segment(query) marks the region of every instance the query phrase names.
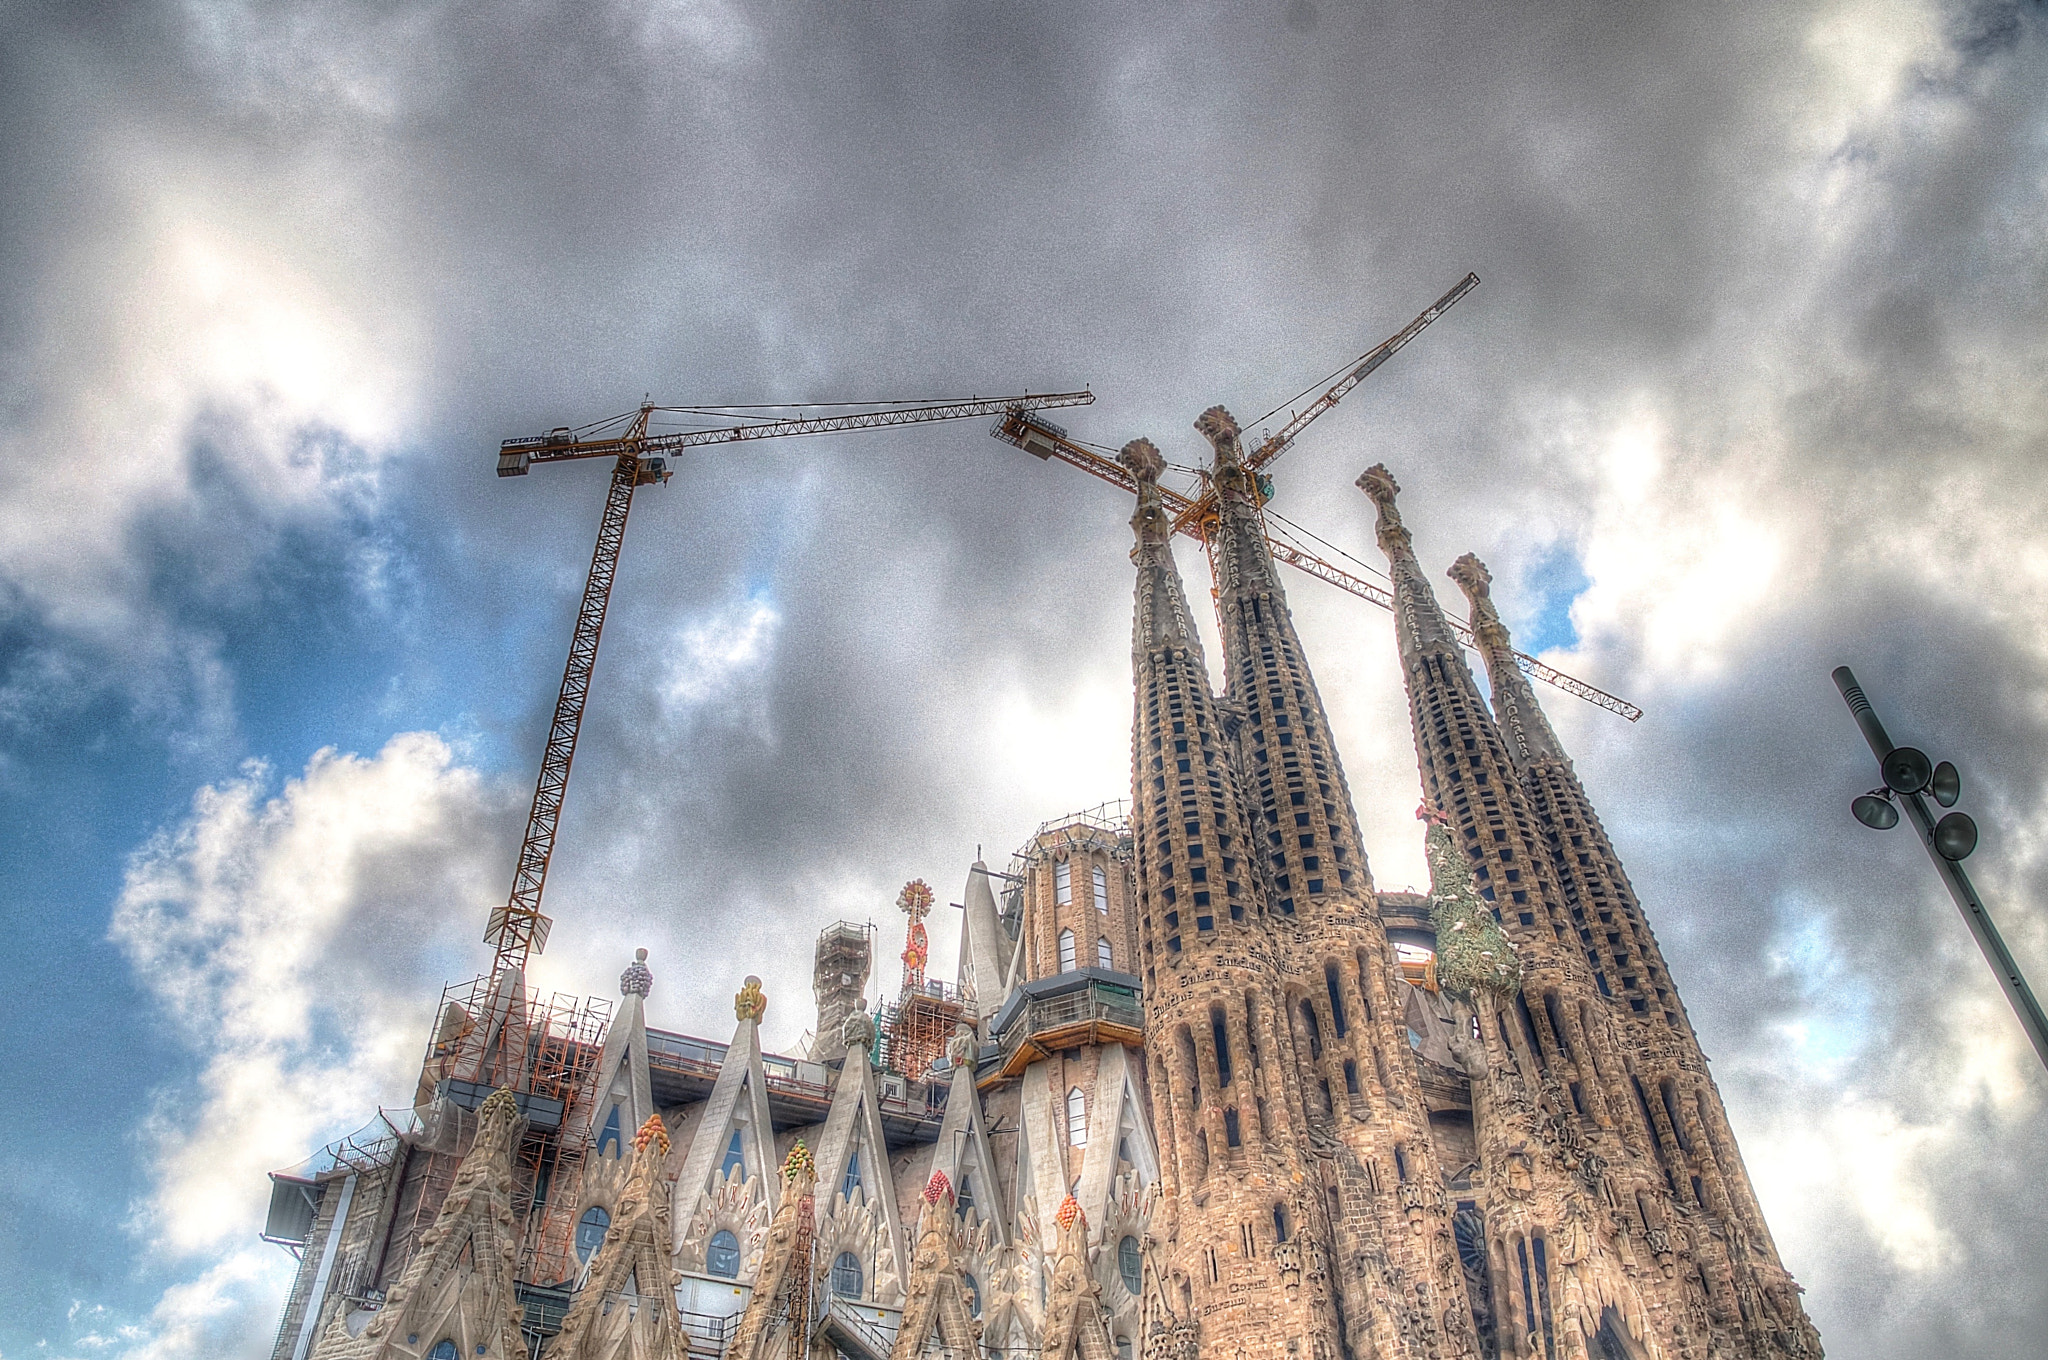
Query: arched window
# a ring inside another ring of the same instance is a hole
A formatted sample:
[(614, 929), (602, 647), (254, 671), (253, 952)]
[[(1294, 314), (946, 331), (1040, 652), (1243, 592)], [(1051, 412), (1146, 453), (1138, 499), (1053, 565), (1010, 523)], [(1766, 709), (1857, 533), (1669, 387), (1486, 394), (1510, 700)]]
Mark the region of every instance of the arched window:
[(738, 1240), (730, 1230), (720, 1230), (711, 1238), (707, 1248), (706, 1267), (708, 1274), (729, 1279), (737, 1279), (740, 1265), (740, 1252)]
[(831, 1289), (836, 1296), (857, 1299), (863, 1294), (863, 1271), (859, 1260), (852, 1252), (840, 1252), (834, 1261), (831, 1273)]
[(434, 1345), (428, 1355), (426, 1360), (455, 1360), (458, 1353), (456, 1344), (451, 1338), (445, 1338)]
[(1116, 1352), (1118, 1360), (1132, 1360), (1133, 1352), (1131, 1340), (1127, 1337), (1119, 1336), (1115, 1338), (1116, 1344)]
[(615, 1156), (623, 1154), (619, 1107), (615, 1104), (611, 1109), (600, 1134), (597, 1146), (598, 1156), (604, 1156), (608, 1149)]
[(1097, 956), (1097, 966), (1106, 970), (1114, 969), (1113, 953), (1111, 943), (1106, 937), (1100, 937), (1098, 941)]
[(1142, 1258), (1139, 1243), (1135, 1237), (1126, 1235), (1119, 1241), (1117, 1251), (1117, 1262), (1119, 1274), (1126, 1289), (1134, 1296), (1140, 1296), (1142, 1285)]
[(1092, 875), (1095, 908), (1098, 912), (1106, 914), (1109, 909), (1108, 887), (1106, 871), (1102, 866), (1095, 866)]
[(981, 1317), (982, 1307), (978, 1282), (972, 1274), (962, 1274), (962, 1281), (967, 1293), (971, 1315), (977, 1318)]
[(1073, 971), (1076, 967), (1076, 948), (1074, 932), (1070, 929), (1062, 929), (1058, 936), (1059, 972)]
[(743, 1181), (745, 1177), (745, 1171), (742, 1141), (742, 1130), (735, 1128), (729, 1142), (720, 1167), (720, 1178), (724, 1179), (730, 1176), (733, 1171), (738, 1170)]
[(1071, 862), (1061, 861), (1055, 867), (1056, 904), (1067, 905), (1072, 901)]
[(575, 1247), (580, 1259), (587, 1262), (604, 1239), (610, 1221), (608, 1212), (600, 1206), (590, 1206), (579, 1220), (575, 1236)]
[(1086, 1146), (1088, 1131), (1087, 1122), (1086, 1099), (1082, 1090), (1077, 1086), (1070, 1089), (1066, 1098), (1067, 1125), (1069, 1145), (1075, 1147)]

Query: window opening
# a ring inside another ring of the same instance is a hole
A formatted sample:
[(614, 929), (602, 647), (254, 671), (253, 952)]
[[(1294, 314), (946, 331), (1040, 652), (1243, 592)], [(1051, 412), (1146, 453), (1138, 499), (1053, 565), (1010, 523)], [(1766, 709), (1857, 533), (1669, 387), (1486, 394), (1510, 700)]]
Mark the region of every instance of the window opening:
[(1076, 950), (1074, 932), (1070, 929), (1062, 929), (1058, 936), (1058, 955), (1059, 971), (1063, 972), (1076, 970)]
[(737, 1236), (729, 1230), (720, 1230), (709, 1241), (706, 1256), (706, 1269), (708, 1274), (722, 1278), (733, 1279), (738, 1278), (740, 1263), (740, 1250)]
[(1100, 937), (1098, 941), (1097, 956), (1097, 965), (1101, 968), (1107, 970), (1114, 970), (1113, 953), (1111, 944), (1107, 937)]
[(1094, 894), (1094, 903), (1098, 912), (1107, 914), (1109, 907), (1108, 885), (1106, 870), (1100, 866), (1095, 866), (1092, 872), (1092, 879)]
[(1071, 863), (1063, 860), (1055, 866), (1055, 875), (1056, 903), (1060, 905), (1070, 905), (1072, 897)]
[(851, 1252), (840, 1252), (834, 1261), (831, 1272), (831, 1289), (835, 1296), (858, 1299), (862, 1296), (864, 1283), (862, 1266), (858, 1258)]
[(735, 1169), (739, 1171), (741, 1180), (745, 1178), (744, 1160), (741, 1130), (735, 1129), (729, 1142), (720, 1167), (721, 1179), (728, 1178)]
[(1118, 1272), (1125, 1287), (1134, 1297), (1141, 1295), (1142, 1277), (1142, 1258), (1139, 1243), (1135, 1237), (1126, 1235), (1119, 1241), (1117, 1252)]
[(1081, 1147), (1086, 1145), (1088, 1133), (1086, 1105), (1086, 1097), (1079, 1086), (1070, 1089), (1066, 1097), (1067, 1129), (1069, 1146)]
[(609, 1225), (610, 1217), (609, 1212), (599, 1206), (592, 1206), (584, 1212), (579, 1221), (575, 1236), (575, 1248), (580, 1259), (587, 1262), (602, 1242)]

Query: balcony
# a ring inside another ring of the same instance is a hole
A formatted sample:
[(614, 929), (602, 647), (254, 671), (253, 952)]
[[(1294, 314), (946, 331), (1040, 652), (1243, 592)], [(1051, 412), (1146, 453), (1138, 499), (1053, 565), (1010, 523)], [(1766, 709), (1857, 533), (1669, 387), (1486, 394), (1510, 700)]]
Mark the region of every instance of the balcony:
[(1099, 968), (1083, 968), (1022, 984), (1006, 1002), (993, 1023), (998, 1053), (994, 1066), (981, 1068), (977, 1083), (982, 1086), (1020, 1075), (1030, 1064), (1059, 1051), (1086, 1045), (1113, 1043), (1143, 1047), (1143, 1014), (1139, 979), (1131, 975)]

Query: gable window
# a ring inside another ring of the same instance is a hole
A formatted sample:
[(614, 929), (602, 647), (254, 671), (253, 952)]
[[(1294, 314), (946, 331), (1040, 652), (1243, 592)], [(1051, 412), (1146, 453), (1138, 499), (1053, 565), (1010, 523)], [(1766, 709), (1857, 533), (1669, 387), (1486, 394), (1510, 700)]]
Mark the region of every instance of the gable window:
[(966, 1292), (969, 1309), (972, 1316), (978, 1319), (982, 1314), (982, 1308), (979, 1284), (973, 1275), (963, 1273), (961, 1279)]
[(1098, 938), (1097, 964), (1101, 969), (1109, 970), (1114, 968), (1112, 947), (1109, 940), (1105, 937)]
[(575, 1236), (575, 1247), (580, 1259), (587, 1262), (602, 1242), (608, 1229), (610, 1218), (608, 1211), (599, 1206), (593, 1206), (586, 1210), (579, 1221)]
[(1063, 861), (1055, 866), (1055, 895), (1057, 905), (1069, 905), (1072, 900), (1071, 863)]
[(729, 1279), (736, 1279), (739, 1273), (740, 1261), (739, 1243), (734, 1233), (729, 1230), (719, 1230), (711, 1239), (707, 1247), (706, 1266), (707, 1274)]
[(622, 1139), (619, 1106), (614, 1104), (609, 1113), (598, 1140), (597, 1151), (599, 1156), (605, 1155), (608, 1148), (614, 1156), (622, 1155)]
[(738, 1171), (741, 1180), (745, 1180), (745, 1172), (741, 1130), (735, 1129), (728, 1144), (720, 1168), (720, 1179), (725, 1179), (731, 1176), (733, 1172)]
[(1140, 1295), (1142, 1282), (1142, 1258), (1139, 1244), (1134, 1236), (1127, 1235), (1120, 1240), (1117, 1250), (1117, 1264), (1120, 1277), (1127, 1291), (1135, 1297)]
[(974, 1199), (971, 1178), (969, 1174), (962, 1172), (956, 1200), (957, 1212), (964, 1217), (974, 1206)]
[(1073, 971), (1077, 966), (1075, 937), (1072, 929), (1063, 929), (1058, 936), (1058, 952), (1059, 972)]
[(861, 1174), (858, 1148), (850, 1153), (840, 1192), (842, 1197), (851, 1200), (856, 1191), (860, 1190), (863, 1184)]
[(1106, 871), (1102, 866), (1095, 866), (1092, 873), (1095, 907), (1098, 912), (1106, 914), (1109, 909), (1108, 885)]
[(436, 1344), (428, 1354), (427, 1360), (455, 1360), (458, 1353), (456, 1345), (452, 1339), (445, 1338)]
[(1070, 1146), (1077, 1147), (1085, 1146), (1088, 1132), (1085, 1094), (1077, 1085), (1067, 1093), (1066, 1102), (1068, 1141)]
[(835, 1296), (858, 1299), (863, 1294), (863, 1273), (860, 1261), (852, 1252), (840, 1252), (834, 1261), (831, 1272), (831, 1289)]

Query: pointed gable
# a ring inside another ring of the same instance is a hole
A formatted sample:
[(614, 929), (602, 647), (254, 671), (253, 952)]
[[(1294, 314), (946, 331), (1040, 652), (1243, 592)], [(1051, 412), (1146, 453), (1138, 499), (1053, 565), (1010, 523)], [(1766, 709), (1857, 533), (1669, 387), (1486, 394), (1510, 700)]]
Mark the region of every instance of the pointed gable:
[(1158, 1181), (1157, 1155), (1133, 1076), (1128, 1052), (1122, 1045), (1112, 1044), (1101, 1047), (1094, 1090), (1088, 1102), (1088, 1136), (1076, 1196), (1082, 1210), (1096, 1224), (1105, 1220), (1117, 1191), (1118, 1171), (1127, 1158), (1140, 1189)]
[(857, 1011), (845, 1025), (846, 1054), (819, 1145), (817, 1168), (822, 1193), (817, 1196), (816, 1224), (822, 1246), (852, 1251), (869, 1273), (866, 1292), (878, 1302), (893, 1303), (906, 1276), (903, 1244), (878, 1096), (868, 1055), (876, 1034), (870, 1017)]
[(315, 1351), (315, 1360), (413, 1360), (444, 1340), (453, 1340), (458, 1355), (486, 1360), (521, 1360), (528, 1354), (519, 1327), (520, 1312), (514, 1289), (521, 1241), (511, 1206), (513, 1187), (512, 1154), (521, 1121), (513, 1094), (501, 1088), (481, 1104), (477, 1134), (437, 1215), (384, 1304), (359, 1337), (352, 1337), (338, 1318)]
[(598, 1094), (592, 1121), (596, 1156), (623, 1160), (630, 1150), (629, 1138), (654, 1113), (643, 1004), (651, 991), (652, 975), (646, 964), (647, 950), (638, 949), (633, 963), (622, 973), (620, 983), (622, 1001), (607, 1033), (599, 1061)]
[(722, 1231), (732, 1232), (740, 1250), (739, 1279), (751, 1278), (757, 1267), (768, 1224), (777, 1207), (781, 1179), (774, 1173), (772, 1122), (758, 1030), (767, 1003), (758, 977), (748, 976), (735, 999), (736, 1028), (675, 1185), (677, 1216), (676, 1262), (684, 1269), (701, 1272), (710, 1266), (710, 1240)]
[[(971, 1205), (979, 1220), (990, 1227), (995, 1243), (1006, 1244), (1011, 1236), (1003, 1189), (988, 1136), (975, 1075), (975, 1032), (963, 1025), (948, 1042), (948, 1057), (953, 1069), (945, 1112), (933, 1156), (934, 1174), (946, 1177), (955, 1202), (964, 1201), (971, 1189)], [(970, 1205), (962, 1203), (961, 1213)]]

